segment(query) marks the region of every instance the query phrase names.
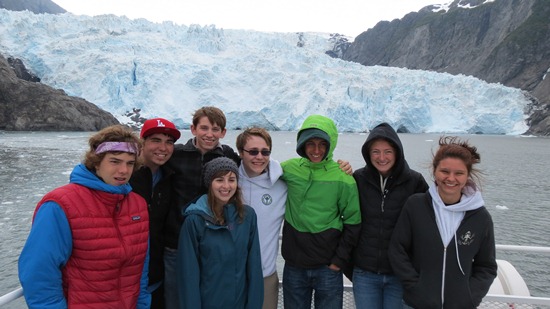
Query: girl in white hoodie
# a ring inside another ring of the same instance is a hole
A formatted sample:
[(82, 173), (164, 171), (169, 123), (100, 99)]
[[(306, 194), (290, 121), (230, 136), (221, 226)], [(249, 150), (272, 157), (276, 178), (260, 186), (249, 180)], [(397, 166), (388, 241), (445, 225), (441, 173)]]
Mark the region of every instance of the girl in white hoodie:
[(407, 200), (393, 233), (389, 250), (390, 261), (394, 271), (401, 279), (404, 289), (404, 308), (441, 309), (458, 309), (477, 308), (488, 291), (497, 273), (493, 224), (490, 214), (486, 209), (480, 192), (478, 172), (473, 166), (481, 160), (476, 148), (456, 137), (442, 137), (439, 141), (439, 148), (432, 161), (434, 183), (427, 192), (413, 195)]

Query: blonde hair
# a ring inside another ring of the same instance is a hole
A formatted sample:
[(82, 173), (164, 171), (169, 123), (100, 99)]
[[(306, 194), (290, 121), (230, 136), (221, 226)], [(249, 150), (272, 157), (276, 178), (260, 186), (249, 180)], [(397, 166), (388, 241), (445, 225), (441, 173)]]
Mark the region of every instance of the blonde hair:
[(246, 128), (243, 132), (238, 135), (236, 139), (236, 147), (239, 152), (243, 151), (244, 147), (246, 144), (249, 138), (253, 136), (257, 136), (263, 139), (266, 143), (267, 144), (270, 151), (272, 150), (272, 140), (270, 135), (266, 129), (259, 127), (249, 127), (251, 128)]

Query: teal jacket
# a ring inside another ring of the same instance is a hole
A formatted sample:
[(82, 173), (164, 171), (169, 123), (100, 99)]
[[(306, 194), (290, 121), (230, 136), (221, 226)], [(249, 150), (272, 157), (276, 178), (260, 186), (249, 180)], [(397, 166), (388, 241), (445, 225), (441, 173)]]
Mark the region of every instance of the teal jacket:
[(246, 206), (244, 220), (240, 222), (234, 204), (224, 205), (224, 215), (226, 219), (226, 225), (216, 225), (211, 211), (207, 203), (207, 195), (202, 195), (198, 200), (187, 208), (184, 215), (185, 220), (180, 233), (177, 261), (177, 276), (181, 308), (197, 309), (216, 308), (240, 308), (261, 309), (263, 302), (263, 278), (256, 215), (252, 207)]
[(295, 267), (310, 268), (316, 268), (325, 265), (335, 264), (342, 268), (350, 259), (352, 248), (357, 244), (361, 220), (357, 187), (354, 178), (341, 170), (337, 162), (333, 161), (333, 153), (337, 143), (338, 134), (335, 124), (331, 119), (318, 115), (312, 115), (307, 118), (298, 133), (298, 140), (302, 131), (311, 128), (319, 129), (328, 134), (330, 146), (327, 155), (324, 160), (318, 163), (313, 163), (305, 157), (290, 159), (281, 164), (284, 172), (283, 176), (288, 186), (288, 193), (282, 242), (282, 255), (286, 262)]

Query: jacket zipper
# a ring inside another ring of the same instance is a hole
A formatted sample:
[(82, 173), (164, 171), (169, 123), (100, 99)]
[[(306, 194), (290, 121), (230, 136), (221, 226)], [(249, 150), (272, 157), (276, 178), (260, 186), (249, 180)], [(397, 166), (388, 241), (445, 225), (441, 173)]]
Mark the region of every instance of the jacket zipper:
[[(125, 245), (124, 244), (122, 236), (118, 224), (117, 226), (117, 221), (116, 217), (120, 215), (120, 207), (121, 205), (120, 200), (115, 207), (115, 211), (113, 215), (113, 220), (119, 241), (120, 241), (122, 248), (124, 252), (124, 259), (126, 259), (127, 254)], [(118, 288), (121, 301), (123, 297), (121, 290), (121, 282), (122, 264), (119, 268)]]
[(444, 295), (445, 287), (446, 261), (447, 250), (447, 246), (444, 247), (443, 264), (442, 282), (441, 285), (441, 308), (443, 308), (444, 304)]
[(383, 192), (382, 196), (381, 209), (382, 214), (384, 211), (385, 199), (387, 195), (388, 191), (386, 188)]
[[(378, 233), (380, 237), (382, 234), (384, 217), (383, 219), (385, 200), (385, 199), (389, 190), (386, 189), (382, 191), (382, 197), (381, 208), (382, 216), (380, 219), (381, 222), (380, 227)], [(377, 273), (380, 274), (380, 268), (379, 270), (381, 257), (382, 253), (381, 250), (378, 250), (376, 263), (377, 263), (375, 267), (376, 267)], [(379, 242), (380, 244), (382, 243), (382, 239), (383, 238), (379, 237)], [(381, 248), (383, 246), (380, 246), (380, 247)]]

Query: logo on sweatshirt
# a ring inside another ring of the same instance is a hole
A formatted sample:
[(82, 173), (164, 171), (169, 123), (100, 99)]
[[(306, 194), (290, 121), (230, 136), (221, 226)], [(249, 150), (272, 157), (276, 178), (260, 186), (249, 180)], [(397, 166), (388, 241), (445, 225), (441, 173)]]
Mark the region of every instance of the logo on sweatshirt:
[(272, 204), (273, 201), (271, 195), (267, 194), (264, 194), (261, 199), (263, 204), (265, 205), (269, 205)]
[(459, 244), (462, 245), (469, 245), (473, 243), (474, 242), (475, 234), (470, 231), (467, 231), (466, 233), (461, 236), (460, 237)]

